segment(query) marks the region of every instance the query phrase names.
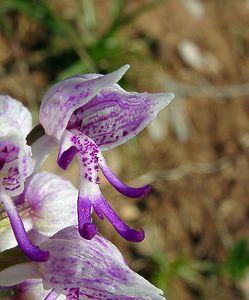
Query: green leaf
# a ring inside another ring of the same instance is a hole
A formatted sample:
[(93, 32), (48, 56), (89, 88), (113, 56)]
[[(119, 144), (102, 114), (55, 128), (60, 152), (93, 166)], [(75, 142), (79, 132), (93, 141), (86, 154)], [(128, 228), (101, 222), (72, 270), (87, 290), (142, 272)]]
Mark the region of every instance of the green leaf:
[(242, 240), (237, 241), (230, 250), (223, 266), (223, 271), (230, 277), (235, 281), (243, 278), (249, 266), (249, 245), (248, 240), (244, 239), (240, 239)]

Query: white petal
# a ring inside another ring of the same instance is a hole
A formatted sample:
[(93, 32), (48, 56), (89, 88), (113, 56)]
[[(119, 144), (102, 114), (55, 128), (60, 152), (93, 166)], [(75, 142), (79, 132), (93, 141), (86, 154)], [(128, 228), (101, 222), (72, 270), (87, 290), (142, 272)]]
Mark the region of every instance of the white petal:
[(28, 134), (32, 127), (32, 118), (31, 114), (28, 109), (24, 107), (22, 103), (6, 95), (5, 96), (1, 95), (0, 96), (0, 127), (7, 125), (14, 128), (25, 137)]
[(26, 186), (25, 198), (31, 207), (30, 216), (33, 222), (33, 228), (42, 234), (47, 236), (51, 236), (58, 231), (66, 227), (77, 224), (77, 204), (78, 190), (68, 181), (61, 177), (49, 172), (39, 172), (34, 174), (30, 177)]
[(41, 276), (38, 271), (35, 263), (21, 263), (23, 264), (18, 264), (10, 267), (0, 272), (0, 286), (4, 286), (6, 287), (16, 285), (23, 282), (24, 281), (30, 279), (40, 278)]
[(46, 135), (43, 135), (42, 137), (37, 140), (31, 145), (32, 151), (32, 158), (34, 166), (34, 171), (38, 170), (46, 159), (51, 151), (55, 147), (56, 143), (52, 138)]
[[(7, 229), (0, 234), (0, 252), (2, 252), (8, 249), (13, 248), (17, 246), (17, 242), (13, 233), (12, 229), (9, 226)], [(26, 232), (32, 229), (32, 221), (29, 219), (25, 219), (23, 221)]]
[(128, 267), (124, 259), (118, 249), (112, 244), (99, 234), (95, 236), (92, 240), (88, 240), (84, 239), (79, 235), (77, 227), (71, 227), (63, 230), (58, 233), (51, 239), (41, 244), (41, 248), (48, 250), (50, 253), (50, 257), (48, 261), (43, 263), (39, 263), (43, 278), (48, 287), (52, 287), (56, 289), (65, 289), (78, 288), (81, 295), (91, 296), (94, 299), (127, 299), (128, 296), (135, 300), (143, 299), (152, 300), (160, 300), (165, 299), (162, 295), (162, 291), (155, 287)]

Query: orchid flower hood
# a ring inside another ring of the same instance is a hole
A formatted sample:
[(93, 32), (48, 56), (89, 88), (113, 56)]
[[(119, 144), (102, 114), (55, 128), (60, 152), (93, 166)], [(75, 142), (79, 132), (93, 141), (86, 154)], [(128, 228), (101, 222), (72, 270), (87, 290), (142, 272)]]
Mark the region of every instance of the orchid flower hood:
[(98, 174), (99, 168), (109, 182), (120, 192), (129, 197), (142, 197), (150, 190), (148, 185), (138, 188), (129, 187), (119, 180), (112, 172), (105, 161), (101, 151), (112, 149), (134, 137), (152, 121), (160, 110), (167, 106), (174, 97), (174, 93), (161, 93), (153, 94), (147, 93), (127, 92), (117, 84), (129, 67), (129, 65), (125, 65), (118, 70), (106, 75), (96, 74), (89, 74), (74, 76), (56, 84), (49, 89), (43, 99), (40, 111), (40, 122), (44, 129), (46, 134), (60, 145), (58, 157), (58, 164), (65, 170), (76, 154), (80, 167), (80, 185), (77, 204), (78, 214), (78, 225), (80, 234), (87, 239), (92, 239), (97, 231), (96, 227), (92, 222), (91, 213), (93, 208), (100, 219), (107, 218), (122, 237), (130, 241), (139, 242), (144, 239), (144, 230), (136, 231), (125, 224), (116, 214), (105, 199), (100, 190), (99, 186), (100, 180)]

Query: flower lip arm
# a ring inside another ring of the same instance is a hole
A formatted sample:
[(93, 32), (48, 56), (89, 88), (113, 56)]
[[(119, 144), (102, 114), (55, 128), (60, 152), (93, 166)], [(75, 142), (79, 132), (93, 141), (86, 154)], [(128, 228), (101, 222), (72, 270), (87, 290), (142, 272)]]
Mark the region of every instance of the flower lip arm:
[(138, 231), (132, 229), (123, 222), (114, 211), (102, 195), (98, 197), (94, 205), (94, 207), (95, 211), (100, 210), (107, 218), (117, 231), (119, 234), (127, 240), (133, 242), (141, 242), (144, 238), (145, 236), (143, 228)]
[(104, 155), (101, 155), (99, 161), (99, 165), (101, 170), (108, 181), (113, 185), (115, 189), (124, 195), (131, 198), (137, 198), (144, 197), (150, 190), (150, 185), (146, 185), (138, 188), (130, 187), (123, 183), (112, 171), (107, 164), (103, 156)]
[(28, 257), (29, 257), (33, 260), (38, 261), (44, 261), (48, 260), (50, 254), (46, 251), (41, 250), (38, 246), (33, 245), (30, 241), (28, 237), (21, 219), (16, 208), (11, 199), (7, 194), (3, 193), (0, 194), (0, 199), (2, 203), (3, 203), (11, 224), (14, 233), (17, 241), (20, 247)]

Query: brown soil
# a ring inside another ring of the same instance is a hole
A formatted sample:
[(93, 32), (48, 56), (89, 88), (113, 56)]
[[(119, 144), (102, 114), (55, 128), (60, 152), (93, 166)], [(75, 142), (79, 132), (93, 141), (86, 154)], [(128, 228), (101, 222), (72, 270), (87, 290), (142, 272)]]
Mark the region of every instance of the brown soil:
[[(249, 171), (249, 96), (243, 94), (239, 87), (235, 97), (226, 93), (216, 98), (208, 88), (191, 97), (173, 84), (191, 84), (192, 93), (196, 87), (209, 86), (230, 86), (248, 82), (249, 74), (249, 1), (203, 0), (204, 15), (199, 19), (192, 16), (182, 4), (181, 0), (168, 0), (156, 8), (142, 15), (132, 25), (121, 31), (120, 36), (138, 43), (146, 37), (154, 41), (146, 50), (142, 48), (142, 57), (131, 57), (132, 70), (127, 75), (134, 89), (153, 91), (166, 90), (175, 92), (177, 105), (173, 103), (171, 108), (160, 113), (158, 127), (143, 132), (136, 139), (106, 154), (107, 160), (120, 177), (134, 185), (151, 182), (153, 191), (144, 199), (132, 200), (123, 198), (105, 184), (103, 185), (105, 194), (121, 217), (133, 227), (145, 227), (146, 239), (139, 245), (132, 245), (119, 237), (104, 220), (101, 225), (101, 231), (118, 245), (133, 268), (150, 278), (152, 271), (157, 272), (158, 268), (155, 264), (155, 257), (159, 252), (172, 261), (181, 255), (202, 261), (222, 262), (228, 250), (237, 239), (249, 237)], [(16, 21), (18, 30), (10, 36), (0, 32), (0, 93), (8, 93), (34, 108), (33, 98), (38, 100), (48, 85), (48, 80), (51, 76), (45, 72), (43, 68), (31, 68), (28, 56), (32, 51), (32, 38), (34, 43), (45, 34), (40, 26), (33, 22), (31, 27), (28, 19), (20, 15)], [(168, 299), (184, 300), (215, 299), (219, 300), (244, 299), (249, 295), (248, 282), (234, 283), (223, 277), (210, 278), (201, 272), (196, 280), (174, 276), (167, 288)], [(185, 38), (197, 44), (201, 52), (212, 58), (204, 67), (196, 68), (185, 61), (179, 53), (179, 45)], [(74, 167), (70, 167), (67, 177), (78, 179)], [(129, 1), (128, 10), (147, 1)], [(43, 168), (55, 169), (51, 159)], [(156, 139), (154, 131), (160, 131), (160, 139)], [(106, 12), (98, 0), (99, 11)]]

